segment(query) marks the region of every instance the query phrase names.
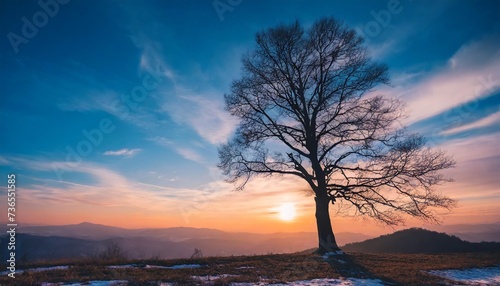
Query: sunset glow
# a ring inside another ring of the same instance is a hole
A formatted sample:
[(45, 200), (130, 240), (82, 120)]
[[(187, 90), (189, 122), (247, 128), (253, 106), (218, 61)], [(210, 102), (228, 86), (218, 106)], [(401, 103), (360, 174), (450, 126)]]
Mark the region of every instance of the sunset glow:
[(282, 204), (279, 209), (279, 218), (284, 221), (292, 221), (296, 216), (295, 206), (291, 203), (284, 203), (286, 204)]
[[(388, 65), (391, 84), (378, 86), (368, 96), (381, 94), (404, 100), (408, 115), (401, 124), (428, 137), (428, 144), (453, 156), (458, 165), (442, 173), (455, 181), (436, 187), (438, 192), (458, 201), (457, 207), (450, 212), (439, 212), (444, 224), (494, 223), (500, 221), (500, 147), (500, 28), (498, 17), (500, 1), (486, 1), (488, 5), (471, 1), (441, 1), (435, 5), (419, 1), (402, 1), (386, 23), (376, 14), (387, 9), (387, 1), (361, 1), (358, 5), (345, 1), (228, 1), (242, 3), (220, 15), (209, 1), (90, 1), (68, 1), (31, 37), (23, 36), (23, 16), (30, 21), (40, 8), (37, 1), (2, 1), (0, 12), (1, 25), (0, 70), (2, 81), (0, 112), (0, 179), (0, 222), (5, 224), (7, 217), (7, 174), (15, 173), (17, 177), (17, 202), (16, 219), (19, 224), (59, 225), (86, 222), (129, 228), (197, 227), (243, 232), (287, 232), (316, 231), (314, 196), (309, 185), (301, 178), (285, 175), (252, 178), (244, 190), (235, 190), (236, 184), (228, 183), (219, 169), (218, 147), (234, 135), (238, 121), (224, 109), (224, 95), (230, 91), (232, 81), (241, 76), (241, 57), (254, 47), (256, 33), (273, 26), (298, 20), (306, 27), (324, 15), (336, 17), (366, 37), (365, 45), (374, 60)], [(337, 232), (358, 232), (373, 235), (394, 230), (370, 221), (354, 217), (354, 212), (330, 204), (332, 227)], [(21, 36), (26, 40), (11, 43), (9, 32)], [(421, 221), (409, 219), (405, 227), (426, 225)]]

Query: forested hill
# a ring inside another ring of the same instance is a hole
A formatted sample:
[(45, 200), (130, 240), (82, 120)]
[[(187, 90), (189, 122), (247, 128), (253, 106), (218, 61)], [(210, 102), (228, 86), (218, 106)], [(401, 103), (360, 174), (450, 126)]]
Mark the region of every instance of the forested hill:
[(446, 234), (419, 228), (411, 228), (375, 238), (366, 240), (362, 242), (346, 244), (342, 249), (349, 252), (378, 253), (439, 253), (474, 252), (500, 252), (500, 243), (494, 242), (487, 242), (475, 243), (464, 241), (457, 237)]

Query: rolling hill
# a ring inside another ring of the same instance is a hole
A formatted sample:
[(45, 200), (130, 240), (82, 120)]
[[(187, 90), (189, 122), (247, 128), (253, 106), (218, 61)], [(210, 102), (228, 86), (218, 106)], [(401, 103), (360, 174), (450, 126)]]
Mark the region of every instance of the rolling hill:
[[(88, 223), (82, 223), (74, 225), (52, 226), (30, 226), (20, 227), (17, 231), (17, 256), (30, 261), (65, 259), (78, 259), (97, 255), (106, 249), (110, 244), (116, 244), (132, 259), (142, 259), (155, 257), (164, 259), (179, 258), (189, 258), (193, 253), (195, 248), (202, 250), (204, 256), (252, 255), (274, 253), (290, 253), (314, 247), (317, 243), (317, 234), (311, 232), (258, 234), (254, 233), (233, 233), (214, 229), (181, 227), (157, 229), (128, 229)], [(358, 233), (340, 233), (336, 235), (341, 245), (350, 242), (362, 241), (371, 237)], [(0, 259), (5, 259), (7, 254), (3, 248), (0, 252)], [(2, 245), (5, 241), (6, 235), (0, 237)]]
[[(262, 234), (258, 233), (232, 232), (227, 232), (215, 229), (183, 227), (159, 228), (128, 229), (84, 222), (79, 224), (55, 226), (20, 226), (17, 233), (22, 233), (43, 236), (54, 236), (78, 238), (92, 240), (100, 240), (119, 237), (124, 238), (137, 237), (152, 238), (167, 241), (177, 242), (190, 239), (211, 239), (255, 241), (276, 240), (281, 240), (285, 239), (292, 240), (317, 241), (317, 234), (313, 232), (279, 233)], [(360, 233), (346, 232), (342, 232), (335, 235), (340, 246), (348, 243), (362, 241), (372, 237)], [(4, 232), (1, 226), (0, 231)]]
[(494, 242), (488, 242), (474, 243), (463, 240), (455, 236), (419, 228), (411, 228), (375, 238), (360, 242), (347, 244), (341, 248), (349, 252), (376, 253), (423, 253), (427, 254), (434, 253), (452, 253), (475, 252), (500, 252), (500, 243)]

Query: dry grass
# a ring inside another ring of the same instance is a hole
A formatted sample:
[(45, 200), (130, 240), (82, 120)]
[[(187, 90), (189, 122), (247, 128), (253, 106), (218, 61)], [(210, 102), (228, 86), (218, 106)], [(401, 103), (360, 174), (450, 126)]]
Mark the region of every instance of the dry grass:
[(460, 269), (491, 266), (500, 264), (500, 257), (499, 253), (462, 253), (458, 254), (437, 254), (433, 255), (413, 254), (353, 254), (354, 263), (363, 265), (370, 273), (379, 278), (386, 281), (391, 281), (403, 285), (435, 285), (443, 281), (443, 279), (426, 273), (427, 270), (454, 269)]
[[(426, 270), (453, 269), (490, 266), (500, 264), (500, 256), (496, 253), (451, 254), (431, 255), (385, 254), (369, 254), (351, 253), (340, 258), (347, 263), (341, 263), (334, 259), (327, 262), (317, 255), (309, 254), (290, 254), (257, 256), (215, 257), (192, 259), (164, 260), (143, 260), (107, 262), (92, 260), (68, 263), (46, 263), (26, 265), (22, 265), (22, 268), (44, 267), (58, 265), (70, 265), (69, 270), (57, 270), (41, 272), (26, 272), (18, 275), (13, 279), (6, 276), (0, 277), (0, 285), (39, 285), (43, 282), (82, 282), (94, 280), (125, 280), (130, 281), (130, 285), (156, 285), (160, 282), (171, 282), (183, 285), (199, 285), (203, 283), (192, 276), (212, 276), (226, 274), (235, 275), (219, 279), (211, 279), (210, 285), (227, 285), (232, 282), (252, 282), (265, 281), (271, 283), (322, 278), (354, 277), (363, 278), (378, 278), (395, 285), (435, 285), (444, 279), (424, 273)], [(119, 264), (157, 265), (170, 266), (181, 264), (201, 264), (205, 267), (188, 269), (157, 269), (139, 268), (111, 269), (106, 266)]]

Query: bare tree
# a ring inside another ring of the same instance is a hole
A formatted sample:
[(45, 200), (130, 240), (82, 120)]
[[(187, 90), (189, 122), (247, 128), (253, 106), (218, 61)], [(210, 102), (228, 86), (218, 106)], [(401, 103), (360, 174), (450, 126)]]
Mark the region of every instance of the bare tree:
[(404, 115), (403, 104), (398, 100), (385, 97), (369, 95), (375, 86), (389, 83), (387, 67), (371, 60), (361, 38), (351, 29), (331, 18), (325, 18), (316, 22), (309, 28), (305, 29), (297, 22), (290, 25), (281, 25), (256, 34), (256, 49), (243, 57), (243, 73), (240, 79), (233, 82), (231, 92), (225, 95), (226, 109), (240, 120), (236, 133), (230, 141), (219, 148), (220, 167), (229, 182), (238, 183), (237, 189), (241, 190), (253, 175), (293, 175), (305, 180), (315, 195), (316, 215), (320, 253), (338, 250), (329, 215), (329, 204), (339, 202), (351, 204), (356, 215), (368, 216), (389, 225), (402, 223), (404, 214), (432, 221), (437, 221), (435, 207), (450, 209), (456, 203), (451, 199), (437, 194), (432, 187), (448, 180), (437, 171), (454, 166), (454, 162), (441, 151), (427, 148), (423, 137), (409, 132), (401, 125), (400, 120)]
[(202, 258), (203, 256), (201, 249), (199, 249), (195, 248), (194, 252), (191, 257), (191, 259), (196, 258)]

